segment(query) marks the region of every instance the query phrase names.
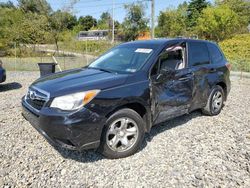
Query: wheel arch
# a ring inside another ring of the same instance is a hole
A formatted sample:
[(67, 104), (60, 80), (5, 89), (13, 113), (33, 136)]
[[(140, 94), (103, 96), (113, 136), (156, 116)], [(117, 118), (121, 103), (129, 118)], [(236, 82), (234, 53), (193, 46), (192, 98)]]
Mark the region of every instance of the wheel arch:
[(225, 98), (226, 101), (227, 97), (227, 86), (225, 82), (221, 81), (216, 84), (216, 85), (220, 86), (220, 88), (221, 86), (224, 92)]
[(105, 117), (108, 119), (109, 117), (117, 111), (126, 108), (128, 108), (133, 110), (139, 114), (143, 120), (145, 124), (145, 131), (148, 132), (149, 132), (152, 126), (151, 118), (151, 114), (149, 109), (146, 106), (139, 102), (129, 102), (131, 103), (122, 104), (118, 106), (108, 113), (107, 113)]

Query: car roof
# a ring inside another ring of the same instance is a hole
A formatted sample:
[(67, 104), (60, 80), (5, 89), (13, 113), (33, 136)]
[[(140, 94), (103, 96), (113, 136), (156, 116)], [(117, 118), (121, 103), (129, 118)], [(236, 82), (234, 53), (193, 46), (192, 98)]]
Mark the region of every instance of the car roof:
[(198, 39), (182, 38), (163, 38), (159, 39), (143, 40), (132, 41), (130, 42), (123, 43), (124, 45), (128, 45), (132, 44), (131, 45), (135, 44), (142, 45), (163, 45), (169, 42), (179, 42), (177, 41), (182, 42), (182, 41), (189, 42), (200, 42), (213, 43), (213, 42), (205, 40)]

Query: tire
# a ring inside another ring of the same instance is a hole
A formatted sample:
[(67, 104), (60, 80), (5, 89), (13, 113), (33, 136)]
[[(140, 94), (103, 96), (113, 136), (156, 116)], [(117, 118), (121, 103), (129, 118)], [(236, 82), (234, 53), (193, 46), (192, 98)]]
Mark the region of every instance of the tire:
[[(212, 116), (218, 115), (221, 111), (224, 105), (225, 97), (224, 91), (222, 87), (218, 85), (217, 85), (213, 87), (211, 92), (208, 98), (207, 104), (206, 105), (202, 110), (203, 113), (207, 115)], [(221, 97), (217, 97), (221, 95)]]
[(100, 147), (99, 146), (99, 151), (104, 157), (112, 159), (119, 158), (123, 158), (134, 154), (139, 149), (144, 138), (145, 132), (145, 124), (143, 120), (139, 114), (131, 109), (125, 108), (116, 112), (109, 117), (103, 130)]

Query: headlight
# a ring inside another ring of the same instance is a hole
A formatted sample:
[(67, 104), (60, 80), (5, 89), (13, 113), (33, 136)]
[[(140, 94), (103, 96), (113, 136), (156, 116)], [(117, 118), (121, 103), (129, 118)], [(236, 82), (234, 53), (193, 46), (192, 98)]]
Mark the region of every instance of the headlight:
[(56, 97), (52, 102), (50, 106), (50, 107), (62, 109), (60, 110), (75, 110), (79, 109), (91, 101), (100, 91), (101, 90), (91, 90), (89, 91), (76, 93), (59, 97)]

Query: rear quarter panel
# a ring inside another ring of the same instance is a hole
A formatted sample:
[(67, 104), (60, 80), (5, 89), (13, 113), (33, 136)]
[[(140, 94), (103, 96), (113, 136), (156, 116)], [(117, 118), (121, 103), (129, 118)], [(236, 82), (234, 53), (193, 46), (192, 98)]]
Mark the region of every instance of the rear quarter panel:
[(231, 87), (230, 76), (230, 72), (227, 67), (226, 68), (225, 62), (223, 62), (219, 64), (214, 64), (208, 65), (215, 68), (216, 70), (217, 71), (213, 73), (209, 73), (207, 76), (208, 83), (209, 85), (209, 89), (207, 95), (208, 97), (214, 85), (216, 85), (220, 83), (224, 83), (226, 86), (226, 91), (225, 96), (227, 99), (227, 96), (229, 93)]

